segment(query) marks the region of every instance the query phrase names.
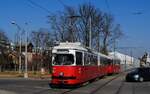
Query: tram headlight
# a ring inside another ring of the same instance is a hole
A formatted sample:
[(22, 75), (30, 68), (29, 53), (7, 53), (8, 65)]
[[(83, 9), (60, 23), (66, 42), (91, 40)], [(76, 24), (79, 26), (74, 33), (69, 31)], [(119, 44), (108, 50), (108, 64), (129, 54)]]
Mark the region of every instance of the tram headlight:
[(59, 76), (64, 76), (64, 74), (65, 73), (61, 72), (60, 71)]
[(135, 76), (134, 74), (134, 78), (137, 78), (135, 79), (139, 78), (139, 76), (137, 73)]

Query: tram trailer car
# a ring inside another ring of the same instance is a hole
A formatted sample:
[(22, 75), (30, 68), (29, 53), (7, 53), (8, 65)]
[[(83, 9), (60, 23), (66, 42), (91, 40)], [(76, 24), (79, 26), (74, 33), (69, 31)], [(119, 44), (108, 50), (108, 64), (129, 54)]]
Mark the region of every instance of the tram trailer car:
[[(121, 71), (120, 64), (120, 60), (118, 59), (113, 59), (109, 57), (107, 57), (107, 61), (105, 67), (106, 65), (106, 69), (107, 73), (106, 71), (107, 75), (116, 74), (120, 72)], [(103, 58), (103, 57), (102, 56), (102, 58)]]
[[(78, 85), (96, 78), (99, 77), (101, 77), (107, 75), (107, 67), (105, 63), (107, 63), (108, 58), (109, 60), (108, 56), (103, 55), (99, 53), (97, 53), (82, 46), (81, 45), (80, 43), (60, 43), (59, 45), (54, 47), (52, 51), (53, 56), (52, 59), (53, 64), (52, 71), (52, 79), (50, 83), (51, 86), (63, 85), (67, 85), (71, 86)], [(102, 58), (104, 59), (101, 59)]]

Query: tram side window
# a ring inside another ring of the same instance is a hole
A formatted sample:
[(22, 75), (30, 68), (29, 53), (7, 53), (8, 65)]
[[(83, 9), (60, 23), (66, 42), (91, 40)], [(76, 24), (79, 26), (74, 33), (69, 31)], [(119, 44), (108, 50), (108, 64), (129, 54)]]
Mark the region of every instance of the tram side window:
[(76, 52), (76, 65), (82, 65), (82, 53), (80, 52)]
[(86, 60), (87, 55), (88, 54), (84, 53), (84, 65), (86, 65), (87, 59)]
[(90, 65), (91, 63), (91, 58), (92, 58), (90, 54), (88, 54), (87, 63), (87, 65)]
[(114, 59), (115, 66), (116, 65), (120, 65), (120, 62), (122, 62), (118, 59)]
[(94, 64), (97, 65), (98, 65), (98, 57), (96, 56), (94, 56)]
[(107, 59), (107, 65), (111, 65), (113, 62), (111, 59)]
[(90, 58), (88, 54), (86, 53), (84, 53), (84, 63), (85, 65), (89, 65), (90, 61), (89, 63), (90, 59)]
[(100, 61), (102, 65), (107, 65), (107, 59), (103, 57), (100, 57)]
[(100, 61), (101, 65), (104, 65), (104, 58), (102, 57), (100, 57)]
[(98, 60), (97, 62), (97, 56), (91, 55), (91, 62), (90, 60), (92, 66), (93, 65), (97, 65)]
[(84, 56), (84, 64), (87, 65), (97, 65), (98, 59), (97, 61), (97, 56), (89, 53), (85, 53)]

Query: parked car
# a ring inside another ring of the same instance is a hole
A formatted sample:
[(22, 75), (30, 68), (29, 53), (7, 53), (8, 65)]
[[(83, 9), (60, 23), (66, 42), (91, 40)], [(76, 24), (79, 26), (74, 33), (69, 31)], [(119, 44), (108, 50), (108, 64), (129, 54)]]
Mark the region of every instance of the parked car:
[(139, 68), (136, 68), (132, 71), (127, 74), (126, 77), (126, 81), (137, 81), (141, 82), (150, 80), (150, 67), (143, 67)]

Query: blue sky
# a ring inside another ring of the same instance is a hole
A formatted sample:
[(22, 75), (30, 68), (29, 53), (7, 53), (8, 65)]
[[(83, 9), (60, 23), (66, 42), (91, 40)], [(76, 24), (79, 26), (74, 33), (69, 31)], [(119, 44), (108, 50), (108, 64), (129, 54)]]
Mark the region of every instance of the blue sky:
[[(149, 51), (150, 45), (149, 41), (150, 39), (149, 35), (150, 35), (149, 29), (150, 25), (150, 10), (149, 12), (150, 6), (150, 0), (31, 0), (33, 1), (49, 10), (51, 12), (49, 13), (33, 5), (27, 0), (0, 0), (0, 29), (3, 29), (6, 33), (10, 39), (13, 39), (16, 31), (16, 27), (11, 24), (11, 20), (12, 22), (13, 20), (22, 27), (28, 30), (29, 31), (33, 30), (37, 30), (42, 27), (43, 28), (50, 28), (50, 25), (46, 22), (49, 20), (45, 17), (52, 13), (56, 13), (58, 11), (62, 11), (64, 8), (62, 4), (58, 1), (62, 1), (64, 4), (69, 5), (76, 7), (80, 4), (84, 3), (85, 2), (90, 2), (98, 8), (103, 11), (108, 12), (110, 11), (114, 17), (116, 22), (117, 23), (121, 24), (121, 27), (125, 35), (124, 34), (123, 38), (118, 41), (117, 45), (120, 47), (136, 47), (136, 49), (134, 49), (134, 53), (140, 53), (145, 51)], [(107, 7), (106, 1), (107, 1), (109, 5), (109, 10)], [(26, 21), (28, 24), (28, 26), (25, 25)]]

